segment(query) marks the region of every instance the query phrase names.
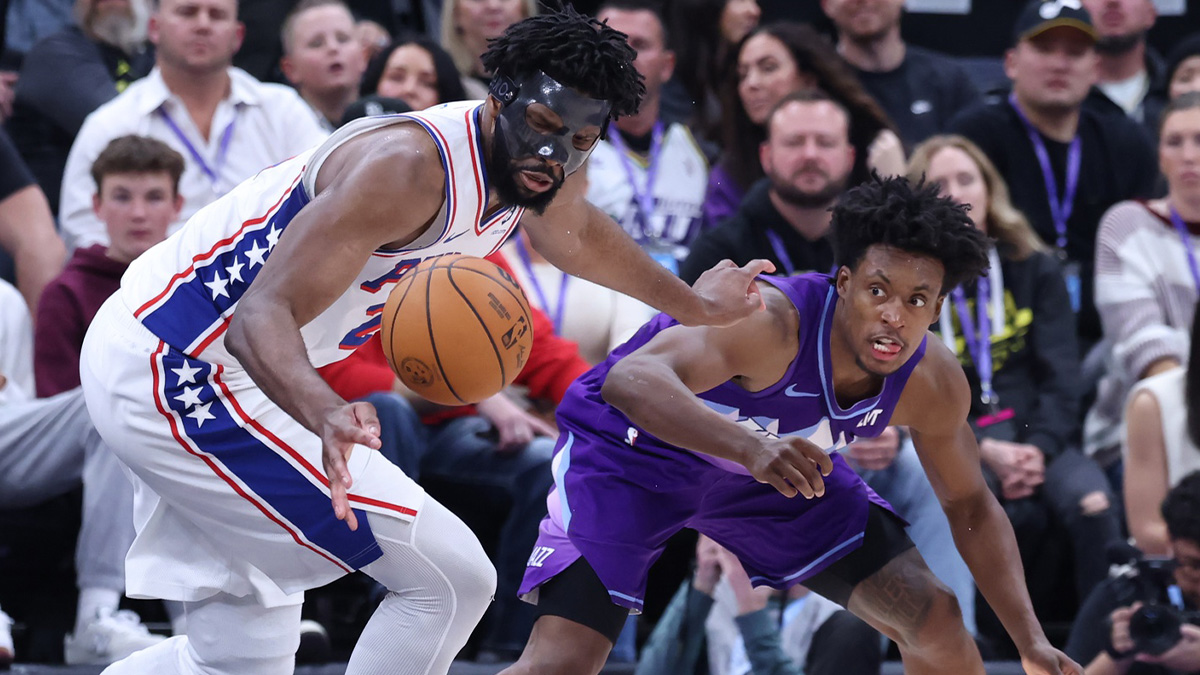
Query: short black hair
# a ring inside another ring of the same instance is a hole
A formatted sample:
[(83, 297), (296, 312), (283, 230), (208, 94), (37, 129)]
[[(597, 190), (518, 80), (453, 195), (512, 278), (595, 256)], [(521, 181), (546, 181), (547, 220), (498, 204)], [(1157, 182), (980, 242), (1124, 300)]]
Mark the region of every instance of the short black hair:
[(831, 227), (837, 265), (855, 270), (871, 245), (882, 245), (937, 259), (943, 264), (945, 271), (940, 295), (987, 272), (989, 262), (988, 257), (989, 241), (973, 224), (963, 206), (939, 194), (938, 185), (923, 181), (914, 184), (904, 177), (882, 178), (873, 172), (870, 180), (845, 192), (832, 209)]
[(660, 32), (664, 49), (669, 49), (670, 41), (669, 31), (666, 20), (663, 4), (657, 0), (603, 0), (594, 13), (597, 17), (607, 10), (611, 10), (631, 12), (641, 11), (648, 12), (656, 18), (660, 27)]
[(1200, 471), (1193, 471), (1185, 476), (1173, 487), (1168, 492), (1161, 506), (1161, 510), (1170, 538), (1187, 540), (1200, 546)]
[(562, 10), (528, 18), (510, 26), (502, 36), (490, 41), (488, 49), (482, 56), (483, 67), (489, 72), (515, 79), (521, 79), (540, 71), (562, 84), (588, 96), (611, 102), (613, 118), (636, 113), (645, 90), (642, 78), (632, 64), (638, 55), (628, 44), (623, 34), (594, 19), (580, 14), (568, 5)]

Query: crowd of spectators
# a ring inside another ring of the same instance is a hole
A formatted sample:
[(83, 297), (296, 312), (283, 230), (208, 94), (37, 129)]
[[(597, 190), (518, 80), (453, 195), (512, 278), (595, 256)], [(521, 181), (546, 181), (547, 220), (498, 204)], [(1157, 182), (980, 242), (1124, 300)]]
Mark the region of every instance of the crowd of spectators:
[[(1000, 11), (1000, 3), (905, 0), (582, 0), (575, 5), (627, 35), (647, 90), (638, 113), (613, 120), (586, 167), (588, 198), (661, 263), (689, 282), (722, 259), (769, 258), (780, 275), (833, 271), (829, 208), (843, 192), (876, 173), (936, 182), (994, 242), (988, 277), (947, 292), (939, 320), (929, 330), (957, 354), (972, 388), (971, 417), (986, 478), (1013, 523), (1035, 606), (1090, 674), (1200, 672), (1200, 629), (1185, 625), (1165, 653), (1150, 653), (1129, 636), (1130, 618), (1154, 601), (1194, 609), (1200, 559), (1200, 419), (1195, 310), (1200, 292), (1200, 36), (1177, 28), (1198, 25), (1199, 4), (1128, 0), (1031, 0)], [(490, 76), (480, 59), (489, 39), (543, 8), (536, 0), (136, 0), (8, 0), (0, 72), (0, 571), (37, 552), (10, 545), (12, 524), (74, 513), (75, 618), (56, 649), (24, 648), (55, 626), (39, 622), (16, 586), (1, 583), (0, 667), (19, 659), (108, 663), (187, 625), (169, 602), (152, 633), (123, 599), (123, 555), (133, 538), (133, 488), (83, 410), (77, 368), (83, 333), (132, 260), (256, 172), (306, 150), (354, 119), (486, 97)], [(514, 387), (473, 407), (438, 408), (407, 391), (390, 371), (376, 337), (321, 373), (343, 397), (375, 403), (385, 430), (383, 453), (472, 524), (498, 566), (499, 593), (469, 650), (476, 660), (508, 661), (521, 652), (534, 616), (515, 595), (553, 481), (554, 407), (571, 381), (631, 335), (653, 312), (642, 303), (559, 271), (529, 247), (519, 230), (493, 258), (518, 278), (534, 308), (536, 347)], [(640, 661), (637, 673), (878, 673), (885, 640), (848, 612), (799, 586), (784, 594), (754, 590), (734, 555), (695, 535), (674, 542), (652, 581), (645, 619), (629, 623), (612, 658)], [(1012, 654), (976, 590), (904, 429), (892, 429), (843, 451), (870, 486), (895, 505), (932, 570), (957, 594), (967, 627), (990, 656)], [(925, 5), (962, 5), (978, 39), (933, 34), (921, 19), (942, 11)], [(1164, 597), (1125, 597), (1145, 555), (1167, 559)], [(1111, 565), (1114, 551), (1133, 551), (1124, 564)]]

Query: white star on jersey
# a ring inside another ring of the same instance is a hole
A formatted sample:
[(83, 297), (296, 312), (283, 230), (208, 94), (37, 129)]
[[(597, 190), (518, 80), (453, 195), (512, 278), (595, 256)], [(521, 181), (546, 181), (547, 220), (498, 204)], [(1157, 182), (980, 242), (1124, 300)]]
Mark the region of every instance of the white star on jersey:
[(243, 282), (241, 271), (245, 264), (235, 259), (235, 263), (233, 265), (226, 267), (226, 270), (229, 275), (229, 280), (231, 283), (236, 282)]
[(203, 423), (207, 420), (216, 419), (214, 415), (209, 412), (212, 402), (208, 402), (197, 406), (185, 415), (194, 419), (196, 419), (198, 427), (202, 427)]
[(185, 361), (183, 367), (170, 369), (173, 373), (177, 375), (178, 379), (177, 386), (186, 383), (196, 384), (195, 376), (202, 369), (194, 367)]
[(250, 269), (264, 264), (264, 257), (269, 252), (269, 248), (260, 248), (257, 241), (254, 241), (251, 248), (245, 252), (246, 254)]
[(229, 280), (221, 278), (219, 271), (211, 282), (205, 282), (205, 286), (209, 287), (212, 291), (212, 299), (216, 300), (219, 296), (230, 297), (227, 290), (227, 287)]
[(267, 242), (267, 247), (268, 251), (272, 249), (277, 245), (281, 232), (273, 223), (271, 230), (266, 236)]
[(182, 403), (184, 406), (189, 408), (195, 406), (200, 405), (200, 400), (199, 395), (202, 390), (200, 387), (184, 387), (183, 394), (179, 396), (174, 397), (174, 399)]

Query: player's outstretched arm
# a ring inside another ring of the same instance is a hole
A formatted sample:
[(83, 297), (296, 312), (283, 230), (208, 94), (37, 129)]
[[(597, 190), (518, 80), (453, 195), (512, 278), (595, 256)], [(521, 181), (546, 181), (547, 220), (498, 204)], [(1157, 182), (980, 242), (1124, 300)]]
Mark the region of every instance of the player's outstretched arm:
[(683, 448), (740, 463), (760, 482), (769, 483), (789, 498), (799, 493), (807, 497), (820, 496), (825, 491), (822, 477), (832, 470), (832, 461), (822, 450), (800, 438), (768, 439), (707, 407), (696, 395), (733, 379), (752, 392), (762, 390), (777, 382), (785, 374), (798, 349), (798, 313), (783, 294), (760, 281), (767, 310), (729, 327), (675, 326), (661, 332), (642, 347), (619, 361), (609, 372), (601, 392), (606, 402), (621, 411), (637, 426), (664, 441)]
[(690, 287), (653, 259), (637, 245), (617, 223), (585, 200), (584, 193), (585, 169), (567, 178), (559, 194), (541, 217), (528, 212), (522, 219), (522, 224), (536, 250), (559, 269), (636, 298), (674, 318), (684, 325), (729, 325), (744, 318), (761, 307), (760, 299), (751, 292), (754, 276), (765, 271), (773, 271), (773, 267), (768, 261), (754, 261), (741, 268), (731, 264), (715, 267), (716, 272), (700, 279), (694, 287)]
[(967, 420), (971, 402), (971, 391), (958, 361), (940, 341), (929, 339), (925, 356), (911, 377), (893, 418), (894, 423), (909, 426), (917, 453), (948, 518), (957, 547), (971, 570), (978, 586), (1018, 648), (1027, 673), (1040, 675), (1081, 674), (1083, 669), (1050, 645), (1033, 611), (1013, 530), (1006, 514), (988, 488), (982, 476), (978, 445)]
[(386, 244), (411, 241), (440, 209), (443, 176), (436, 149), (425, 133), (402, 128), (389, 128), (387, 143), (369, 132), (334, 151), (319, 170), (316, 197), (294, 217), (239, 304), (230, 324), (224, 343), (268, 397), (308, 429), (319, 435), (325, 446), (325, 466), (337, 515), (355, 528), (357, 524), (344, 492), (351, 484), (345, 461), (355, 443), (378, 448), (379, 425), (369, 404), (348, 404), (320, 378), (309, 361), (299, 329), (329, 307), (351, 284), (374, 250)]

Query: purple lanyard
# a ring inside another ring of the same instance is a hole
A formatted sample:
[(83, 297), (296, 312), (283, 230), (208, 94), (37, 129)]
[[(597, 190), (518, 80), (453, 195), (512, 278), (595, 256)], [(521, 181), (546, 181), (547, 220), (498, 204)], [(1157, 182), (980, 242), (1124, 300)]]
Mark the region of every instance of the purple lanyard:
[[(541, 309), (546, 312), (550, 313), (550, 304), (543, 288), (534, 270), (532, 260), (526, 248), (526, 243), (519, 231), (514, 237), (518, 254), (524, 268), (538, 298)], [(571, 277), (566, 272), (561, 272), (561, 279), (559, 293), (552, 318), (556, 334), (561, 335), (563, 323), (567, 287)]]
[(1189, 231), (1181, 216), (1173, 205), (1169, 206), (1171, 219), (1174, 226), (1180, 236), (1187, 255), (1191, 272), (1197, 291), (1200, 291), (1200, 266), (1198, 266), (1194, 250), (1192, 245)]
[(226, 162), (229, 147), (240, 108), (235, 107), (234, 117), (224, 131), (221, 138), (215, 167), (209, 165), (165, 109), (165, 107), (159, 107), (158, 112), (175, 135), (186, 148), (203, 173), (209, 178), (213, 191), (216, 192), (219, 181), (219, 174)]
[(963, 330), (963, 336), (977, 371), (981, 387), (981, 400), (988, 405), (993, 404), (996, 400), (992, 385), (991, 318), (989, 313), (990, 303), (990, 285), (986, 277), (980, 277), (977, 282), (977, 291), (976, 310), (978, 325), (978, 332), (976, 328), (976, 323), (972, 318), (961, 286), (950, 292)]
[(1020, 107), (1014, 94), (1010, 94), (1009, 101), (1025, 128), (1035, 151), (1045, 183), (1051, 215), (1056, 231), (1056, 246), (1061, 256), (1065, 254), (1067, 242), (1067, 224), (1073, 209), (1073, 205), (1077, 190), (1081, 165), (1081, 141), (1078, 132), (1073, 138), (1068, 149), (1065, 189), (1060, 200), (1057, 183), (1044, 141)]
[(772, 247), (776, 257), (782, 265), (787, 276), (792, 276), (795, 272), (794, 266), (788, 254), (778, 233), (773, 230), (767, 229), (766, 234)]
[(664, 133), (664, 125), (660, 119), (653, 127), (644, 190), (639, 189), (633, 161), (628, 155), (629, 149), (615, 125), (610, 126), (609, 140), (618, 151), (618, 154), (634, 194), (636, 206), (640, 220), (640, 226), (643, 242), (652, 239), (649, 229), (649, 221), (655, 210), (653, 190), (658, 169), (659, 159)]

